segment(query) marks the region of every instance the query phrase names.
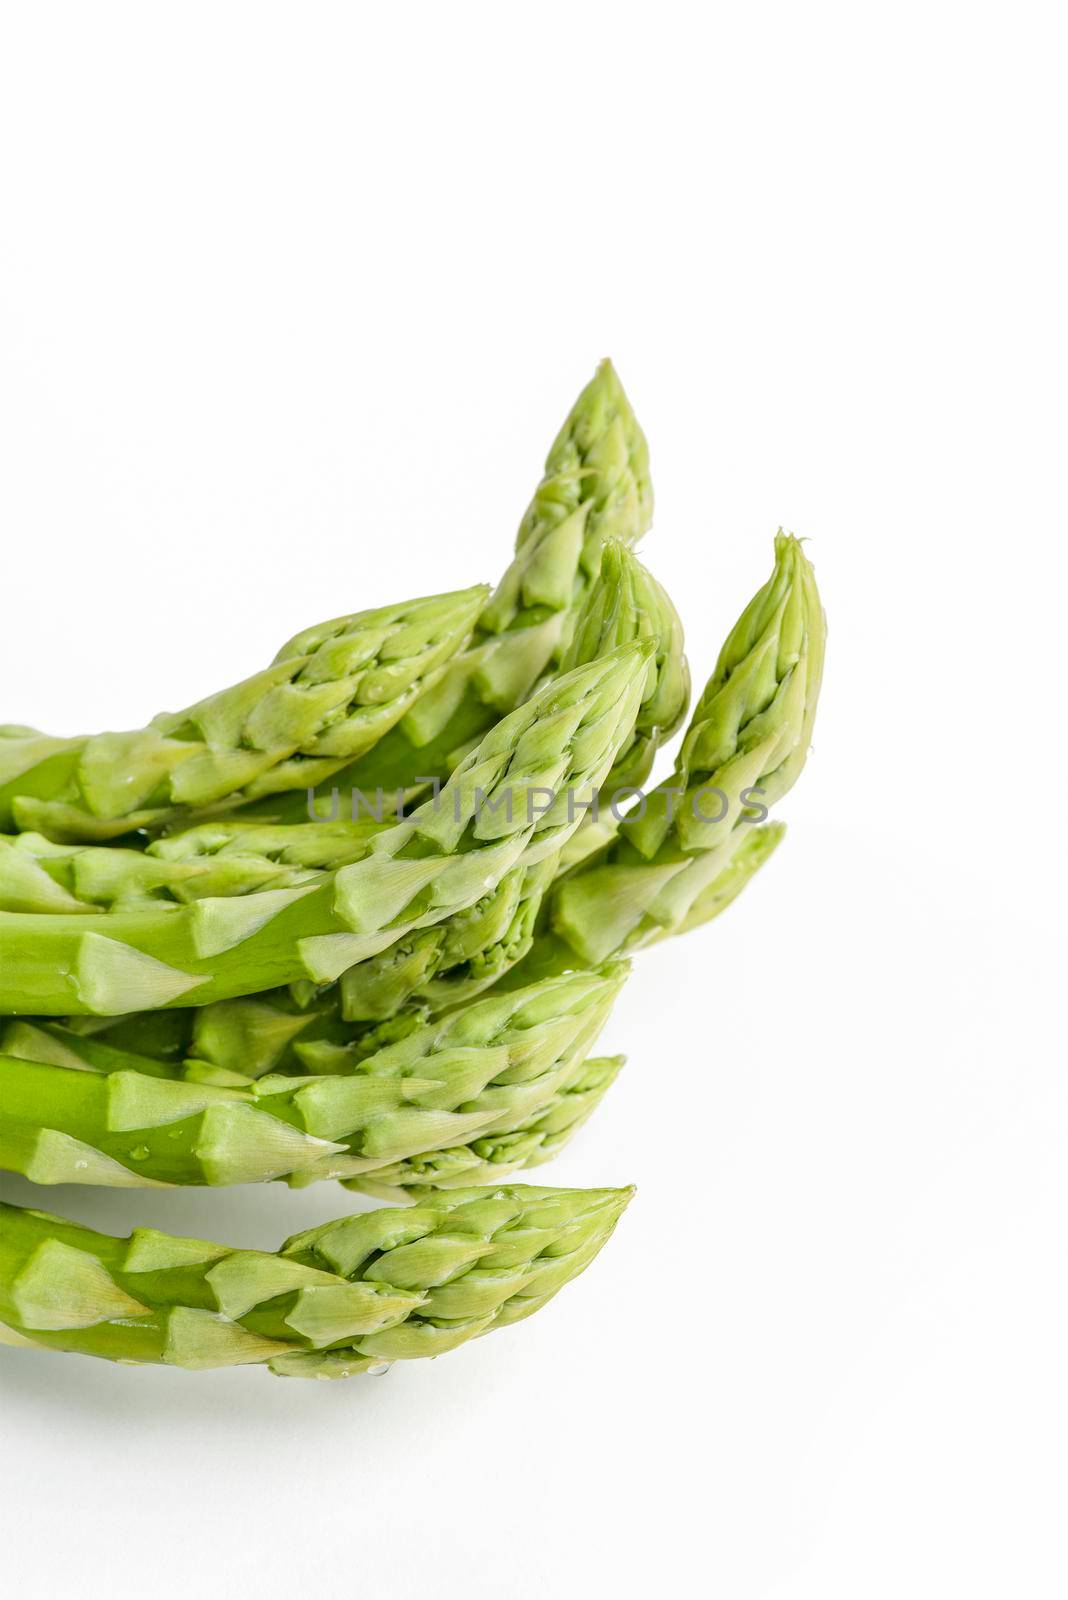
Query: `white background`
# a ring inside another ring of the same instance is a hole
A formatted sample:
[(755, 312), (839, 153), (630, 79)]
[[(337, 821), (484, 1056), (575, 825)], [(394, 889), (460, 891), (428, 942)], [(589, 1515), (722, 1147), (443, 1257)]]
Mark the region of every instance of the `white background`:
[[(733, 1600), (1065, 1595), (1068, 1108), (1063, 1046), (1065, 479), (1064, 51), (1052, 5), (571, 5), (6, 6), (0, 23), (1, 717), (67, 732), (133, 724), (255, 670), (299, 626), (337, 612), (497, 576), (554, 429), (601, 354), (612, 354), (651, 441), (658, 513), (643, 555), (681, 603), (699, 682), (736, 612), (765, 576), (778, 523), (808, 536), (832, 626), (824, 698), (809, 769), (783, 806), (790, 838), (745, 899), (711, 929), (643, 956), (603, 1042), (631, 1059), (598, 1117), (544, 1181), (639, 1184), (637, 1199), (598, 1263), (536, 1320), (437, 1361), (342, 1385), (286, 1383), (248, 1369), (197, 1376), (14, 1351), (2, 1361), (4, 1577), (16, 1596), (569, 1596), (713, 1593)], [(47, 1191), (43, 1203), (119, 1231), (141, 1221), (264, 1247), (355, 1202), (326, 1188), (168, 1195)]]

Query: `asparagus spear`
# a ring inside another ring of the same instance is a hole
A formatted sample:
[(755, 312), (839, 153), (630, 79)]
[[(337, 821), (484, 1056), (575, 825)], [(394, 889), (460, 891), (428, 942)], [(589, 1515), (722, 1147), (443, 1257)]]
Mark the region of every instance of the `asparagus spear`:
[[(636, 805), (613, 842), (562, 878), (552, 891), (548, 915), (551, 931), (512, 976), (520, 984), (533, 972), (596, 963), (707, 919), (701, 907), (721, 908), (725, 872), (736, 893), (777, 842), (765, 834), (758, 845), (751, 840), (752, 819), (786, 793), (800, 773), (808, 752), (822, 674), (825, 622), (812, 570), (797, 539), (779, 532), (772, 575), (745, 610), (724, 645), (715, 670), (693, 712), (673, 777), (658, 791)], [(748, 844), (749, 852), (733, 870), (732, 859)]]
[(544, 1110), (501, 1132), (479, 1134), (463, 1144), (436, 1149), (343, 1181), (343, 1187), (390, 1201), (416, 1200), (430, 1191), (501, 1179), (518, 1170), (539, 1165), (553, 1158), (592, 1114), (626, 1062), (624, 1056), (589, 1058), (575, 1067)]
[(201, 1006), (100, 1017), (83, 1016), (10, 1022), (0, 1033), (0, 1051), (70, 1065), (78, 1063), (152, 1071), (166, 1067), (200, 1081), (231, 1083), (233, 1076), (256, 1079), (275, 1071), (302, 1072), (306, 1044), (314, 1048), (326, 1040), (368, 1055), (421, 1022), (472, 998), (491, 986), (530, 950), (538, 906), (553, 876), (555, 854), (535, 865), (515, 868), (477, 903), (399, 940), (382, 953), (347, 970), (336, 984), (317, 986), (304, 982)]
[(542, 479), (520, 523), (513, 561), (481, 614), (470, 643), (376, 749), (338, 774), (337, 783), (344, 791), (394, 789), (448, 774), (456, 755), (528, 696), (543, 674), (561, 662), (582, 605), (598, 572), (603, 540), (612, 537), (630, 546), (648, 529), (653, 511), (647, 444), (612, 365), (606, 359), (579, 396), (549, 451)]
[(691, 931), (720, 915), (733, 902), (779, 846), (785, 834), (785, 825), (779, 822), (747, 827), (719, 873), (696, 897), (684, 919), (677, 926), (665, 927), (651, 934), (648, 943), (658, 942), (663, 938)]
[(330, 982), (355, 963), (387, 948), (399, 938), (475, 903), (510, 870), (542, 860), (560, 848), (579, 823), (582, 798), (601, 783), (634, 723), (651, 650), (648, 642), (626, 647), (548, 684), (538, 695), (497, 724), (460, 765), (438, 796), (375, 837), (369, 854), (313, 884), (142, 911), (105, 913), (99, 916), (0, 912), (0, 1012), (114, 1015), (130, 1011), (212, 1001), (300, 980)]
[(43, 1346), (129, 1363), (162, 1363), (192, 1369), (259, 1363), (280, 1375), (340, 1378), (402, 1360), (442, 1354), (479, 1335), (520, 1320), (538, 1309), (589, 1264), (611, 1233), (632, 1190), (571, 1190), (510, 1186), (457, 1190), (425, 1197), (418, 1206), (359, 1213), (294, 1236), (276, 1254), (238, 1250), (141, 1228), (122, 1240), (41, 1212), (0, 1206), (0, 1339), (15, 1345)]
[(258, 1182), (293, 1175), (302, 1182), (352, 1176), (479, 1135), (510, 1130), (542, 1115), (586, 1055), (626, 977), (626, 965), (616, 964), (601, 971), (551, 978), (525, 989), (481, 1000), (421, 1028), (363, 1060), (341, 1046), (320, 1045), (319, 1076), (295, 1078), (274, 1075), (236, 1088), (177, 1081), (89, 1058), (65, 1064), (0, 1055), (0, 1164), (39, 1183), (85, 1183), (121, 1187)]
[(266, 888), (279, 889), (318, 882), (324, 873), (362, 858), (385, 825), (362, 815), (357, 821), (313, 822), (276, 827), (227, 817), (151, 843), (144, 850), (97, 844), (61, 844), (33, 832), (0, 836), (0, 909), (9, 911), (82, 913), (106, 910), (142, 910), (169, 904), (188, 904), (200, 899), (243, 895)]
[(53, 739), (37, 734), (0, 739), (0, 826), (40, 831), (57, 840), (109, 839), (142, 828), (158, 828), (185, 808), (237, 802), (282, 789), (314, 785), (374, 747), (435, 682), (469, 636), (488, 592), (482, 586), (337, 618), (304, 631), (285, 645), (269, 668), (182, 711), (158, 715), (146, 729), (74, 739)]
[(598, 581), (591, 590), (562, 663), (562, 671), (571, 670), (635, 639), (652, 639), (656, 650), (649, 667), (647, 687), (630, 740), (618, 756), (602, 789), (606, 802), (623, 789), (640, 787), (649, 775), (658, 747), (675, 733), (685, 717), (690, 693), (690, 673), (684, 650), (682, 623), (667, 593), (625, 545), (611, 539), (604, 544)]

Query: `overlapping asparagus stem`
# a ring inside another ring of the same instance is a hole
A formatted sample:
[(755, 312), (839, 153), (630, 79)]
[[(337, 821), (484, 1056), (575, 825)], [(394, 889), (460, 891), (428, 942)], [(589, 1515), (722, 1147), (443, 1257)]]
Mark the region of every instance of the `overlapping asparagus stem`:
[(106, 910), (140, 910), (216, 897), (228, 897), (315, 883), (327, 872), (362, 858), (385, 825), (363, 815), (356, 821), (317, 822), (272, 826), (227, 817), (148, 844), (145, 850), (95, 844), (61, 844), (33, 832), (0, 836), (0, 911), (94, 913)]
[(778, 847), (786, 832), (784, 824), (776, 822), (763, 825), (747, 826), (717, 876), (697, 895), (683, 920), (676, 925), (664, 927), (650, 935), (649, 943), (668, 937), (692, 931), (718, 916), (737, 898)]
[(543, 477), (519, 526), (514, 559), (481, 615), (470, 643), (378, 748), (337, 775), (342, 791), (402, 788), (448, 772), (457, 755), (527, 697), (545, 672), (560, 663), (586, 596), (599, 571), (602, 543), (610, 537), (631, 545), (649, 528), (653, 508), (647, 444), (611, 363), (605, 360), (578, 398), (548, 453)]
[[(416, 1198), (428, 1189), (490, 1179), (541, 1164), (555, 1156), (595, 1110), (623, 1064), (623, 1057), (592, 1059), (580, 1064), (561, 1086), (547, 1112), (489, 1134), (479, 1135), (462, 1145), (438, 1149), (348, 1181), (345, 1186), (387, 1199)], [(778, 846), (785, 831), (780, 823), (748, 827), (727, 863), (695, 899), (684, 921), (652, 935), (647, 942), (692, 930), (714, 919), (731, 904)], [(513, 981), (534, 980), (539, 970), (549, 974), (572, 969), (576, 959), (573, 952), (546, 927), (533, 939), (528, 957), (503, 977), (499, 988), (505, 993)]]
[[(755, 846), (737, 870), (730, 867), (735, 853), (747, 844), (755, 820), (791, 787), (807, 758), (823, 666), (825, 622), (812, 570), (796, 538), (779, 533), (773, 574), (743, 613), (724, 646), (714, 673), (694, 710), (675, 772), (667, 785), (634, 807), (615, 841), (564, 877), (552, 892), (549, 917), (559, 962), (595, 963), (701, 921), (704, 895), (717, 908), (726, 872), (736, 891), (769, 853)], [(529, 959), (536, 970), (546, 970), (548, 952), (545, 944)], [(521, 967), (515, 981), (526, 981)]]
[(0, 1206), (0, 1337), (7, 1343), (49, 1347), (126, 1362), (167, 1364), (192, 1369), (259, 1363), (282, 1375), (341, 1378), (391, 1362), (442, 1354), (483, 1333), (511, 1324), (534, 1312), (589, 1264), (609, 1236), (630, 1197), (630, 1190), (572, 1190), (501, 1186), (428, 1195), (413, 1207), (356, 1214), (297, 1235), (276, 1254), (238, 1250), (141, 1228), (122, 1240), (40, 1212)]
[[(276, 1069), (299, 1070), (303, 1042), (323, 1037), (352, 1043), (362, 1035), (373, 1050), (379, 1027), (406, 1010), (434, 1014), (491, 986), (530, 951), (540, 903), (556, 872), (556, 859), (513, 870), (476, 904), (431, 928), (422, 929), (344, 973), (337, 990), (295, 1000), (288, 989), (191, 1010), (180, 1054), (255, 1077)], [(316, 872), (365, 855), (381, 826), (371, 821), (274, 825), (225, 817), (150, 844), (146, 852), (87, 846), (59, 846), (26, 834), (12, 841), (6, 853), (20, 869), (7, 878), (18, 909), (47, 909), (53, 896), (78, 894), (90, 905), (130, 907), (164, 897), (190, 901), (210, 894), (315, 881)], [(660, 741), (672, 733), (685, 709), (689, 681), (678, 617), (665, 594), (626, 547), (613, 539), (605, 543), (599, 575), (584, 607), (564, 664), (572, 672), (640, 639), (654, 646), (635, 728), (601, 789), (643, 781)], [(23, 856), (32, 852), (37, 878), (28, 883)], [(5, 851), (0, 840), (0, 905), (3, 901)], [(587, 811), (578, 834), (591, 831)]]
[(548, 979), (523, 990), (482, 999), (421, 1028), (365, 1059), (343, 1045), (318, 1044), (317, 1076), (296, 1078), (274, 1075), (230, 1088), (131, 1071), (126, 1061), (73, 1054), (64, 1065), (37, 1041), (24, 1036), (21, 1047), (38, 1060), (0, 1054), (0, 1164), (40, 1183), (86, 1183), (120, 1187), (257, 1182), (290, 1175), (302, 1182), (355, 1175), (474, 1137), (509, 1131), (543, 1115), (586, 1056), (627, 974), (623, 963), (598, 971)]
[(684, 651), (683, 630), (677, 611), (665, 591), (631, 551), (616, 540), (605, 542), (598, 581), (591, 590), (562, 663), (562, 671), (571, 670), (636, 639), (651, 639), (656, 650), (649, 666), (647, 687), (630, 740), (618, 756), (602, 789), (607, 799), (622, 789), (640, 787), (649, 775), (658, 748), (676, 732), (685, 717), (690, 695), (690, 673)]
[(71, 1059), (155, 1071), (160, 1064), (199, 1081), (229, 1083), (228, 1073), (254, 1079), (279, 1070), (294, 1074), (304, 1070), (305, 1046), (327, 1041), (367, 1054), (429, 1017), (470, 999), (490, 987), (530, 950), (538, 907), (554, 875), (556, 856), (510, 871), (481, 900), (433, 926), (420, 929), (345, 972), (337, 983), (319, 986), (305, 982), (201, 1006), (107, 1017), (69, 1017), (55, 1023), (41, 1017), (0, 1027), (0, 1051), (71, 1064)]
[[(596, 803), (583, 813), (583, 823), (557, 857), (503, 880), (495, 892), (461, 915), (352, 968), (341, 980), (341, 1017), (345, 1023), (382, 1022), (414, 1003), (434, 1011), (456, 1003), (495, 982), (530, 951), (542, 899), (558, 869), (587, 827)], [(684, 714), (690, 686), (680, 623), (669, 598), (626, 546), (614, 539), (605, 541), (598, 577), (582, 610), (563, 664), (565, 672), (576, 670), (639, 640), (650, 644), (654, 652), (649, 661), (646, 682), (632, 735), (620, 752), (598, 795), (645, 780), (660, 742), (674, 732)]]
[(560, 869), (570, 868), (614, 837), (622, 811), (651, 773), (658, 747), (675, 733), (685, 716), (690, 694), (690, 674), (684, 651), (682, 626), (668, 595), (631, 552), (614, 540), (604, 546), (600, 576), (585, 604), (563, 664), (569, 669), (634, 639), (647, 638), (654, 642), (656, 653), (650, 664), (647, 689), (630, 742), (620, 753), (591, 810), (561, 853)]
[[(370, 820), (274, 825), (225, 817), (150, 844), (146, 852), (86, 845), (58, 845), (32, 834), (0, 841), (0, 906), (23, 911), (129, 909), (253, 891), (261, 887), (287, 888), (318, 881), (317, 874), (365, 855), (380, 827)], [(426, 929), (357, 967), (342, 980), (341, 1013), (347, 1021), (385, 1020), (411, 1001), (438, 1009), (486, 986), (528, 951), (539, 900), (552, 875), (551, 862), (511, 872), (491, 894), (437, 928)], [(634, 734), (625, 746), (633, 777), (635, 750), (648, 762), (660, 736), (672, 728), (685, 701), (686, 677), (680, 627), (670, 602), (629, 551), (611, 540), (567, 659), (570, 669), (598, 660), (630, 640), (647, 639), (655, 646)], [(246, 1007), (264, 1021), (295, 1010), (285, 992), (266, 1001), (250, 1000)], [(298, 1006), (296, 1023), (278, 1025), (287, 1036), (319, 1025), (317, 1017)], [(247, 1049), (247, 1030), (232, 1012), (230, 1018)], [(224, 1065), (239, 1065), (216, 1048), (210, 1058)], [(211, 1036), (217, 1047), (222, 1035), (212, 1016)], [(608, 782), (623, 771), (618, 760)], [(194, 1017), (190, 1033), (204, 1031)]]
[(558, 679), (494, 727), (460, 765), (442, 791), (407, 818), (377, 834), (366, 856), (313, 884), (146, 910), (109, 912), (90, 919), (82, 915), (0, 913), (0, 1012), (114, 1015), (129, 1011), (208, 1002), (300, 980), (330, 982), (355, 963), (382, 951), (413, 930), (432, 925), (478, 901), (511, 870), (541, 861), (560, 848), (580, 821), (582, 799), (600, 784), (632, 729), (644, 687), (650, 644), (631, 645)]
[(53, 739), (37, 734), (0, 739), (0, 826), (39, 831), (54, 839), (76, 841), (113, 838), (139, 828), (159, 827), (187, 808), (247, 800), (282, 789), (314, 785), (373, 748), (433, 684), (470, 635), (487, 592), (477, 587), (343, 617), (307, 630), (285, 645), (270, 668), (181, 712), (161, 714), (145, 729), (73, 739)]
[[(66, 1025), (43, 1018), (9, 1022), (0, 1035), (0, 1052), (30, 1060), (102, 1071), (127, 1070), (230, 1086), (274, 1072), (316, 1071), (326, 1045), (343, 1048), (353, 1064), (421, 1025), (425, 1017), (439, 1015), (500, 983), (506, 990), (514, 985), (513, 969), (523, 983), (574, 968), (577, 957), (545, 924), (535, 931), (534, 924), (550, 876), (524, 896), (506, 878), (483, 903), (353, 969), (302, 1007), (288, 989), (192, 1008), (109, 1019), (71, 1018)], [(697, 897), (684, 922), (652, 936), (651, 941), (697, 928), (725, 911), (781, 842), (785, 830), (781, 822), (747, 827), (725, 865)], [(429, 963), (418, 942), (433, 935), (442, 946), (440, 969)], [(511, 877), (538, 879), (551, 861)], [(609, 905), (614, 894), (609, 883), (604, 890)], [(351, 1005), (341, 1003), (351, 989)]]
[(592, 1114), (626, 1062), (624, 1056), (589, 1058), (574, 1067), (544, 1110), (500, 1132), (480, 1134), (465, 1143), (431, 1151), (342, 1181), (345, 1188), (393, 1201), (414, 1200), (431, 1191), (501, 1179), (521, 1169), (533, 1168), (553, 1158)]
[[(546, 859), (535, 868), (507, 876), (491, 894), (457, 918), (405, 940), (378, 956), (355, 966), (341, 978), (341, 1018), (348, 1023), (382, 1022), (414, 1003), (434, 1011), (461, 1000), (494, 982), (529, 952), (541, 900), (557, 869), (557, 861)], [(633, 733), (617, 757), (601, 791), (611, 793), (617, 786), (639, 784), (647, 774), (659, 743), (673, 732), (684, 714), (690, 686), (680, 623), (669, 598), (624, 544), (613, 538), (605, 542), (598, 577), (578, 618), (576, 630), (562, 665), (566, 672), (587, 665), (634, 641), (648, 641), (654, 649)], [(593, 808), (584, 812), (582, 825), (564, 847), (562, 860), (586, 828)]]
[[(159, 1051), (158, 1059), (128, 1053), (105, 1041), (117, 1030), (101, 1036), (83, 1035), (44, 1021), (10, 1023), (0, 1040), (0, 1050), (21, 1059), (107, 1074), (141, 1072), (199, 1083), (247, 1087), (251, 1076), (272, 1070), (283, 1057), (294, 1071), (294, 1039), (297, 1066), (335, 1071), (375, 1073), (391, 1057), (388, 1047), (374, 1055), (376, 1033), (345, 1025), (334, 1026), (329, 1041), (300, 1042), (314, 1016), (249, 999), (187, 1013), (201, 1025), (188, 1047), (193, 1059), (184, 1059), (176, 1047)], [(588, 1038), (566, 1066), (538, 1080), (550, 1091), (544, 1108), (529, 1113), (520, 1100), (468, 1140), (436, 1145), (410, 1157), (384, 1163), (377, 1155), (374, 1166), (345, 1181), (346, 1186), (390, 1201), (416, 1197), (426, 1190), (500, 1178), (551, 1159), (590, 1116), (622, 1067), (622, 1057), (581, 1060)], [(695, 900), (684, 923), (653, 937), (688, 931), (721, 914), (777, 847), (785, 831), (780, 823), (748, 827), (727, 864)], [(516, 992), (517, 999), (542, 989), (535, 976), (541, 970), (548, 978), (574, 965), (574, 954), (547, 927), (535, 938), (529, 959), (518, 969), (533, 986)], [(93, 1163), (82, 1165), (94, 1153), (53, 1141), (50, 1160), (57, 1161), (55, 1181), (98, 1181)], [(421, 1012), (399, 1016), (391, 1025), (405, 1041), (416, 1029)], [(312, 1162), (305, 1177), (293, 1176), (289, 1181), (313, 1181), (324, 1174)], [(275, 1155), (276, 1139), (262, 1159), (261, 1176)], [(436, 1031), (423, 1027), (416, 1034), (414, 1048)], [(111, 1172), (114, 1181), (137, 1182), (123, 1170)], [(136, 1148), (128, 1131), (114, 1148)], [(30, 1174), (43, 1181), (43, 1166), (37, 1165)], [(279, 1080), (294, 1089), (302, 1080)], [(506, 976), (500, 994), (511, 993)], [(5, 1121), (0, 1094), (0, 1131)], [(378, 1041), (390, 1030), (379, 1028)], [(174, 1014), (159, 1021), (181, 1020)], [(591, 974), (577, 974), (584, 983)], [(0, 1061), (0, 1092), (4, 1083)]]
[[(513, 968), (524, 983), (574, 968), (577, 957), (546, 925), (514, 934), (517, 921), (533, 922), (544, 893), (542, 886), (525, 901), (508, 894), (501, 906), (496, 904), (509, 884), (505, 879), (483, 905), (418, 936), (447, 934), (441, 972), (416, 983), (413, 972), (423, 970), (422, 955), (410, 955), (412, 941), (401, 941), (392, 952), (395, 974), (381, 966), (384, 956), (356, 967), (304, 1008), (294, 1001), (288, 989), (197, 1008), (113, 1019), (75, 1018), (66, 1025), (43, 1018), (10, 1021), (0, 1035), (0, 1053), (33, 1061), (106, 1072), (135, 1071), (230, 1087), (282, 1070), (288, 1075), (318, 1070), (326, 1052), (341, 1049), (352, 1066), (421, 1025), (425, 1017), (441, 1014), (500, 982), (504, 991), (514, 986)], [(780, 822), (746, 828), (724, 867), (696, 898), (684, 922), (653, 935), (649, 942), (700, 927), (727, 908), (776, 849), (786, 831)], [(512, 930), (515, 946), (505, 937), (495, 946), (484, 945), (490, 926)], [(350, 983), (355, 988), (352, 1012), (342, 1010), (341, 998)], [(473, 960), (464, 955), (468, 929), (478, 952)], [(370, 975), (371, 984), (357, 985), (360, 975)], [(534, 877), (550, 862), (528, 872)], [(611, 904), (611, 884), (604, 891)]]
[(654, 649), (633, 733), (620, 752), (593, 805), (584, 812), (582, 824), (557, 857), (503, 881), (496, 892), (462, 915), (353, 968), (341, 978), (341, 1016), (346, 1023), (384, 1021), (413, 1003), (435, 1010), (457, 1002), (495, 982), (529, 952), (543, 895), (572, 849), (584, 854), (579, 843), (604, 794), (645, 781), (659, 744), (674, 732), (684, 715), (690, 687), (680, 621), (666, 594), (623, 543), (613, 538), (604, 543), (599, 573), (582, 610), (562, 667), (566, 672), (587, 665), (630, 643), (646, 640)]

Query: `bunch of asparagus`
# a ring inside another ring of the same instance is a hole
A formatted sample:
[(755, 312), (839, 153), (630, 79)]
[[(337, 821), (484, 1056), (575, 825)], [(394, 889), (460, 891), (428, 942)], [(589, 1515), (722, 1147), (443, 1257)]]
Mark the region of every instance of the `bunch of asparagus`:
[(333, 1378), (442, 1351), (533, 1312), (593, 1259), (623, 1211), (631, 1191), (536, 1189), (506, 1180), (551, 1158), (596, 1108), (624, 1062), (590, 1054), (637, 950), (717, 917), (763, 865), (783, 835), (767, 811), (796, 781), (809, 747), (823, 664), (824, 620), (812, 572), (797, 540), (780, 532), (771, 576), (740, 615), (693, 710), (669, 779), (645, 793), (658, 751), (686, 720), (690, 688), (680, 621), (667, 595), (632, 552), (653, 510), (646, 443), (613, 369), (606, 361), (572, 407), (520, 526), (514, 559), (494, 593), (479, 587), (341, 617), (299, 634), (256, 676), (136, 731), (62, 739), (17, 726), (0, 727), (0, 1136), (0, 1165), (35, 1182), (143, 1187), (330, 1180), (393, 1203), (293, 1237), (274, 1255), (141, 1230), (117, 1240), (43, 1212), (0, 1206), (0, 1340), (189, 1368), (263, 1362), (275, 1373)]

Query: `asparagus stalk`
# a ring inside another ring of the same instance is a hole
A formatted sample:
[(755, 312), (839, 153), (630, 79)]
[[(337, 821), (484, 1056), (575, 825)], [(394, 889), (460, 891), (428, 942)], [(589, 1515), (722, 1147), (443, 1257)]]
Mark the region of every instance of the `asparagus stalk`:
[(684, 652), (683, 629), (676, 610), (666, 592), (627, 547), (614, 539), (605, 542), (598, 581), (591, 590), (562, 663), (562, 671), (571, 670), (636, 639), (651, 639), (656, 651), (649, 665), (647, 686), (631, 738), (620, 752), (602, 789), (608, 802), (618, 791), (640, 787), (649, 775), (658, 747), (675, 733), (685, 717), (690, 695), (690, 672)]
[(421, 1154), (343, 1181), (343, 1187), (396, 1203), (418, 1199), (428, 1192), (501, 1179), (521, 1169), (537, 1166), (553, 1158), (592, 1114), (626, 1062), (624, 1056), (590, 1058), (580, 1063), (560, 1086), (546, 1109), (503, 1131), (477, 1135), (465, 1143)]
[(53, 739), (37, 734), (0, 739), (0, 827), (40, 831), (59, 841), (106, 840), (140, 828), (159, 828), (187, 808), (247, 800), (283, 789), (314, 785), (373, 748), (436, 681), (470, 635), (488, 591), (477, 587), (338, 618), (304, 631), (284, 646), (271, 667), (182, 711), (158, 715), (146, 729), (71, 739)]
[(162, 905), (189, 904), (200, 899), (245, 895), (266, 888), (281, 889), (319, 882), (325, 873), (362, 858), (385, 825), (362, 815), (357, 821), (313, 822), (274, 827), (227, 817), (148, 844), (144, 850), (96, 844), (61, 844), (33, 832), (0, 836), (0, 909), (9, 911), (81, 913), (108, 910), (146, 910)]
[[(807, 757), (822, 675), (826, 624), (812, 570), (797, 539), (779, 532), (772, 575), (745, 610), (724, 645), (715, 670), (693, 712), (676, 768), (668, 784), (635, 806), (614, 841), (561, 879), (552, 892), (548, 915), (550, 932), (513, 975), (517, 982), (529, 981), (530, 971), (598, 962), (708, 919), (703, 908), (722, 909), (725, 872), (736, 894), (778, 841), (764, 834), (758, 845), (750, 839), (755, 820), (793, 785)], [(750, 850), (733, 869), (734, 856), (749, 843)]]
[(747, 827), (742, 833), (738, 843), (717, 876), (695, 898), (688, 913), (677, 926), (667, 927), (651, 934), (648, 943), (658, 942), (663, 938), (690, 932), (721, 914), (738, 896), (779, 846), (786, 832), (784, 823), (777, 822), (764, 825)]
[(41, 1212), (0, 1206), (0, 1337), (7, 1343), (69, 1351), (129, 1363), (161, 1363), (191, 1369), (265, 1363), (276, 1374), (327, 1378), (383, 1369), (388, 1362), (442, 1354), (483, 1333), (518, 1321), (537, 1310), (589, 1264), (612, 1232), (632, 1190), (571, 1190), (512, 1186), (457, 1190), (425, 1197), (418, 1206), (361, 1213), (297, 1234), (276, 1254), (236, 1249), (141, 1228), (122, 1240)]
[(382, 953), (347, 970), (336, 984), (321, 986), (299, 983), (201, 1006), (105, 1017), (36, 1018), (11, 1022), (0, 1033), (0, 1051), (70, 1065), (100, 1064), (228, 1083), (236, 1076), (255, 1079), (272, 1072), (300, 1073), (304, 1068), (307, 1044), (313, 1051), (325, 1040), (368, 1055), (429, 1017), (466, 1002), (491, 986), (530, 950), (538, 907), (553, 876), (555, 854), (534, 865), (515, 868), (476, 904), (399, 940)]
[(106, 912), (99, 916), (0, 912), (0, 1013), (109, 1015), (192, 1002), (198, 1005), (303, 979), (324, 984), (418, 928), (430, 926), (478, 901), (510, 870), (542, 860), (560, 848), (580, 821), (582, 800), (601, 783), (634, 724), (651, 650), (649, 643), (633, 644), (550, 683), (536, 697), (501, 721), (461, 763), (439, 795), (376, 836), (368, 854), (313, 884), (147, 910)]
[(61, 1064), (0, 1054), (0, 1164), (39, 1183), (84, 1183), (123, 1187), (260, 1182), (287, 1176), (301, 1182), (352, 1176), (475, 1136), (510, 1130), (542, 1115), (582, 1061), (626, 978), (626, 965), (616, 964), (601, 971), (551, 978), (523, 990), (484, 999), (423, 1027), (363, 1060), (343, 1046), (319, 1045), (319, 1076), (296, 1078), (275, 1075), (234, 1088), (179, 1081), (91, 1058)]
[(602, 543), (610, 537), (630, 546), (649, 528), (653, 508), (647, 444), (612, 365), (606, 359), (579, 396), (549, 451), (542, 479), (520, 523), (513, 562), (483, 610), (469, 644), (372, 753), (354, 762), (337, 777), (343, 790), (394, 790), (449, 773), (456, 757), (503, 715), (522, 703), (545, 672), (561, 663), (581, 607), (599, 570)]

